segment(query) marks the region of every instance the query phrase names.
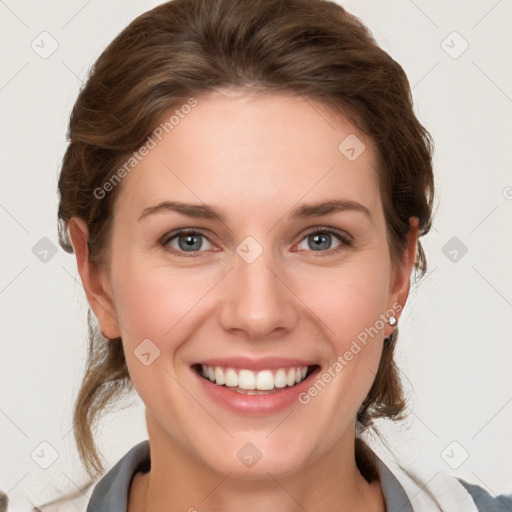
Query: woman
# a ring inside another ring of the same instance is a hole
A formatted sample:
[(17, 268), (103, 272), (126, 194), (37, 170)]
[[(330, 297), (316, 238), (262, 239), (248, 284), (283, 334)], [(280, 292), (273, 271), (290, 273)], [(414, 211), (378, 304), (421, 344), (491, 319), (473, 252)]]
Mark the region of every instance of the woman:
[(91, 430), (101, 412), (133, 387), (145, 404), (149, 440), (132, 448), (95, 486), (86, 511), (237, 510), (433, 511), (500, 510), (510, 497), (493, 498), (477, 486), (443, 474), (432, 484), (421, 478), (421, 467), (409, 472), (387, 466), (363, 439), (378, 418), (401, 419), (406, 406), (393, 356), (401, 312), (406, 304), (413, 268), (422, 276), (427, 266), (419, 239), (431, 226), (433, 185), (431, 137), (414, 115), (408, 81), (401, 67), (376, 45), (366, 28), (337, 4), (318, 0), (174, 0), (137, 17), (99, 57), (74, 107), (69, 125), (69, 141), (59, 181), (61, 245), (76, 256), (78, 270), (92, 311), (89, 360), (74, 412), (74, 430), (80, 455), (93, 482), (103, 471)]

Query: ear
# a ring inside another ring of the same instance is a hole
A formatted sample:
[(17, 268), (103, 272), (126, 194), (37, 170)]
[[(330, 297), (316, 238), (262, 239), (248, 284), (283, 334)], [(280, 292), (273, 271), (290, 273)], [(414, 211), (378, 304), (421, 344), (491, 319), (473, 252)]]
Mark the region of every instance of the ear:
[[(403, 255), (403, 259), (399, 267), (392, 272), (392, 279), (390, 285), (390, 292), (388, 304), (388, 309), (397, 311), (395, 315), (397, 321), (406, 303), (410, 289), (410, 278), (415, 261), (418, 236), (418, 231), (419, 219), (416, 217), (411, 217), (409, 220), (410, 229), (407, 235), (407, 247)], [(396, 327), (387, 326), (385, 336), (389, 336)]]
[(88, 236), (88, 229), (86, 223), (81, 219), (74, 217), (70, 220), (69, 227), (69, 232), (76, 258), (78, 270), (87, 299), (92, 310), (99, 324), (103, 336), (110, 339), (120, 337), (120, 332), (108, 282), (101, 271), (89, 261)]

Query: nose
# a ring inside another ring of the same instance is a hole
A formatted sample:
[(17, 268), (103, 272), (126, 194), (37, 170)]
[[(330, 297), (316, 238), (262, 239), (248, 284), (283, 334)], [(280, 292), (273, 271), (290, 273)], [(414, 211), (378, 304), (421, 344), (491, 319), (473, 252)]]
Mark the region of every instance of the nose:
[(299, 317), (298, 306), (300, 302), (294, 294), (283, 269), (278, 266), (271, 255), (264, 251), (256, 260), (249, 263), (240, 257), (236, 256), (233, 268), (228, 274), (220, 312), (220, 321), (223, 328), (228, 331), (242, 331), (249, 340), (261, 340), (293, 329)]

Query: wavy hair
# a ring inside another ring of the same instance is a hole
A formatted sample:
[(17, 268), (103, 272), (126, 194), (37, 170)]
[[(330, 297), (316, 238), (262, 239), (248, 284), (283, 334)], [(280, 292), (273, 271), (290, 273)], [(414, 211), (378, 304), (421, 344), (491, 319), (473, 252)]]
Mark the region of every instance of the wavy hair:
[[(122, 183), (100, 200), (93, 191), (103, 188), (116, 169), (141, 147), (166, 112), (183, 104), (187, 99), (226, 87), (299, 95), (318, 101), (341, 113), (375, 143), (381, 196), (384, 210), (391, 258), (394, 265), (400, 265), (406, 248), (410, 216), (419, 217), (419, 236), (426, 234), (431, 227), (434, 186), (432, 164), (433, 140), (415, 116), (409, 82), (401, 66), (379, 47), (366, 26), (337, 3), (324, 0), (172, 0), (144, 13), (131, 22), (108, 46), (93, 65), (73, 107), (69, 122), (68, 145), (64, 155), (58, 185), (60, 200), (58, 212), (59, 242), (66, 251), (73, 252), (67, 227), (72, 216), (82, 218), (88, 225), (90, 260), (96, 266), (103, 265), (109, 244), (114, 204)], [(104, 469), (94, 440), (93, 427), (102, 415), (118, 404), (121, 396), (133, 390), (120, 337), (106, 342), (89, 312), (89, 342), (85, 372), (73, 411), (73, 427), (80, 458), (93, 481)], [(361, 433), (371, 428), (378, 433), (374, 420), (381, 418), (400, 420), (405, 416), (406, 402), (394, 354), (398, 333), (396, 329), (384, 347), (375, 380), (357, 414), (356, 461), (363, 475), (371, 482), (375, 477)], [(426, 270), (426, 258), (418, 239), (415, 264), (416, 276), (422, 277)]]

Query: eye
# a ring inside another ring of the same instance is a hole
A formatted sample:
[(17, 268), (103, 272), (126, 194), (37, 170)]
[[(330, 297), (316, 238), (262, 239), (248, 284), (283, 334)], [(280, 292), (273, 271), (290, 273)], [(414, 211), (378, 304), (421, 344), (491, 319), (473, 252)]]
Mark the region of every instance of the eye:
[(202, 252), (201, 249), (206, 250), (211, 249), (213, 246), (204, 234), (198, 231), (184, 230), (164, 235), (160, 242), (162, 246), (171, 252), (177, 253), (183, 256), (192, 256), (183, 253), (189, 253)]
[[(352, 246), (353, 242), (352, 238), (347, 234), (341, 231), (331, 228), (316, 228), (308, 233), (298, 245), (298, 251), (307, 250), (311, 250), (314, 252), (320, 252), (326, 254), (330, 254), (335, 253), (348, 247)], [(338, 241), (338, 245), (332, 248), (333, 238)], [(310, 247), (300, 247), (304, 242)]]
[[(335, 253), (340, 251), (353, 245), (353, 239), (346, 233), (333, 228), (316, 228), (305, 235), (301, 242), (297, 246), (299, 251), (309, 250), (315, 252), (319, 252), (323, 255)], [(210, 250), (215, 247), (203, 233), (197, 230), (182, 230), (176, 232), (168, 233), (160, 240), (160, 244), (167, 250), (180, 256), (189, 257), (197, 256), (198, 253)], [(332, 247), (333, 239), (338, 242), (334, 248)], [(301, 247), (305, 243), (310, 247)]]

